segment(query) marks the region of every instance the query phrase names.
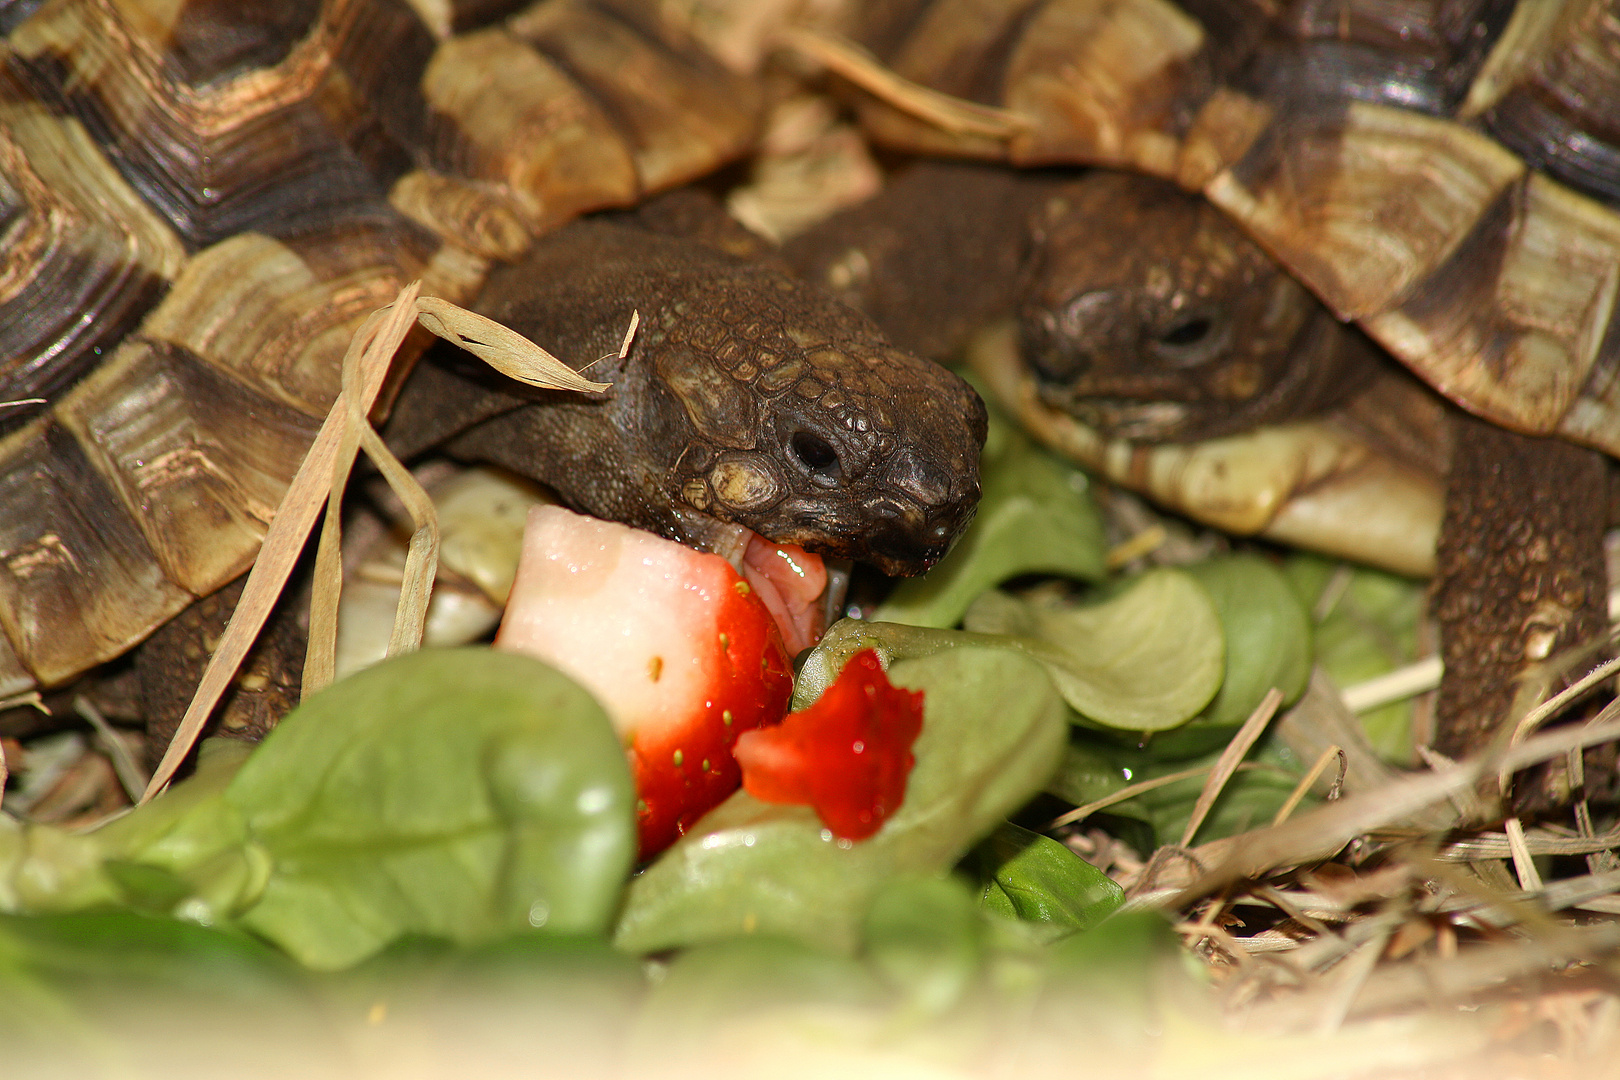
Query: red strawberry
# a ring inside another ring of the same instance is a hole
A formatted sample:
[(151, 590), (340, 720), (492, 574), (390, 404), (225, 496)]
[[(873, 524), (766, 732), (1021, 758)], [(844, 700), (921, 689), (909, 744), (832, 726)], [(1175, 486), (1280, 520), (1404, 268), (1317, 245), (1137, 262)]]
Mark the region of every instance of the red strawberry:
[(738, 787), (740, 774), (731, 752), (739, 733), (781, 720), (791, 696), (792, 678), (788, 657), (769, 610), (726, 560), (629, 527), (545, 505), (530, 512), (520, 564), (496, 644), (546, 659), (588, 688), (604, 706), (626, 743), (639, 796), (638, 823), (642, 858), (659, 852)]
[(741, 766), (745, 791), (765, 802), (809, 804), (828, 828), (839, 837), (854, 840), (870, 837), (901, 804), (914, 758), (911, 748), (922, 727), (924, 694), (891, 685), (874, 650), (866, 649), (853, 655), (837, 678), (809, 708), (789, 715), (779, 726), (744, 734), (734, 749)]

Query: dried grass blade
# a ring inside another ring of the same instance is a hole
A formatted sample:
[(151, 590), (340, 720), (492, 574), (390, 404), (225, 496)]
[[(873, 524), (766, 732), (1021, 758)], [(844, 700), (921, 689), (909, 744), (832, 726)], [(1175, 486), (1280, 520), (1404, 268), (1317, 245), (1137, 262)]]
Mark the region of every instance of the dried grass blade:
[(342, 499), (368, 423), (366, 417), (370, 402), (355, 401), (350, 388), (362, 384), (367, 373), (377, 373), (379, 382), (417, 317), (414, 293), (407, 304), (404, 291), (391, 307), (375, 314), (347, 350), (342, 363), (342, 389), (329, 420), (335, 418), (340, 426), (326, 491), (327, 507), (318, 544), (313, 579), (306, 654), (300, 695), (303, 700), (329, 685), (335, 677), (337, 623), (341, 595)]
[(1371, 940), (1359, 946), (1337, 969), (1338, 977), (1334, 979), (1323, 1008), (1314, 1026), (1318, 1034), (1327, 1035), (1337, 1031), (1344, 1023), (1356, 998), (1369, 979), (1393, 931), (1393, 927), (1387, 927)]
[(501, 373), (524, 383), (542, 388), (591, 392), (606, 391), (611, 385), (587, 380), (549, 352), (507, 327), (440, 298), (428, 296), (418, 299), (418, 321), (432, 333), (474, 354)]
[(1443, 673), (1443, 662), (1437, 653), (1374, 678), (1346, 687), (1341, 691), (1345, 704), (1352, 713), (1360, 714), (1437, 688)]
[[(1318, 665), (1313, 671), (1306, 693), (1286, 712), (1273, 723), (1274, 732), (1302, 760), (1314, 760), (1327, 747), (1336, 745), (1344, 750), (1347, 760), (1343, 789), (1352, 792), (1365, 790), (1398, 778), (1401, 774), (1382, 760), (1368, 741), (1359, 721), (1345, 706), (1339, 690)], [(1445, 827), (1448, 819), (1435, 821), (1436, 827)]]
[(91, 701), (82, 696), (76, 696), (73, 703), (74, 711), (89, 723), (104, 746), (118, 780), (132, 801), (139, 798), (149, 780), (145, 771), (135, 760), (128, 745)]
[[(1523, 977), (1574, 960), (1593, 960), (1613, 953), (1620, 945), (1620, 923), (1604, 923), (1584, 928), (1558, 928), (1528, 938), (1483, 944), (1446, 958), (1421, 957), (1377, 969), (1365, 980), (1350, 1007), (1350, 1015), (1383, 1013), (1422, 1005), (1461, 1000), (1515, 978)], [(1329, 991), (1308, 991), (1293, 998), (1282, 1000), (1256, 1011), (1252, 1018), (1269, 1030), (1297, 1028), (1320, 1016)]]
[[(335, 676), (337, 614), (342, 593), (342, 548), (341, 503), (359, 451), (363, 448), (411, 516), (415, 528), (408, 547), (400, 597), (387, 654), (391, 656), (420, 647), (438, 555), (439, 537), (436, 509), (428, 495), (380, 439), (350, 388), (359, 384), (361, 373), (380, 363), (386, 369), (411, 327), (408, 318), (394, 321), (357, 356), (352, 350), (345, 358), (342, 398), (349, 406), (342, 442), (335, 460), (327, 511), (317, 553), (309, 639), (300, 696), (307, 697), (329, 686)], [(315, 616), (313, 597), (319, 597), (320, 617)]]
[(358, 446), (358, 434), (345, 414), (326, 492), (326, 510), (323, 518), (313, 573), (306, 652), (300, 691), (300, 700), (307, 698), (331, 683), (335, 677), (336, 638), (339, 606), (341, 599), (342, 495)]
[(409, 541), (396, 617), (386, 655), (391, 656), (419, 649), (423, 637), (432, 587), (438, 564), (440, 537), (436, 507), (428, 494), (398, 459), (388, 449), (374, 429), (362, 419), (361, 437), (366, 451), (411, 516), (415, 529)]
[(1444, 771), (1411, 775), (1382, 786), (1347, 797), (1292, 818), (1278, 826), (1271, 826), (1199, 846), (1198, 853), (1220, 864), (1181, 891), (1175, 901), (1178, 906), (1191, 903), (1234, 882), (1285, 865), (1296, 865), (1329, 857), (1358, 835), (1396, 823), (1456, 792), (1469, 788), (1499, 766), (1512, 772), (1580, 748), (1620, 738), (1620, 720), (1605, 724), (1561, 729), (1536, 736), (1502, 753), (1475, 757)]
[[(346, 403), (335, 402), (269, 526), (238, 605), (207, 666), (196, 693), (140, 801), (145, 804), (166, 785), (196, 741), (207, 718), (220, 699), (284, 587), (325, 499), (346, 416)], [(368, 411), (381, 388), (383, 370), (365, 367), (360, 406)], [(413, 313), (417, 282), (406, 287), (388, 311), (391, 321), (408, 309)], [(375, 315), (357, 337), (357, 341), (377, 333), (379, 320)]]
[(27, 706), (31, 706), (45, 715), (53, 715), (38, 690), (30, 690), (0, 699), (0, 711)]
[(1282, 692), (1273, 686), (1266, 694), (1218, 758), (1213, 771), (1194, 806), (1179, 846), (1188, 847), (1227, 782), (1277, 711), (1282, 701)]
[(1286, 820), (1298, 806), (1305, 795), (1325, 771), (1330, 761), (1337, 759), (1339, 763), (1339, 776), (1334, 785), (1334, 791), (1330, 798), (1336, 797), (1338, 791), (1342, 786), (1347, 769), (1347, 758), (1342, 748), (1332, 745), (1323, 750), (1311, 768), (1299, 781), (1273, 819), (1272, 824), (1277, 825)]
[(1543, 887), (1543, 883), (1526, 844), (1525, 834), (1521, 820), (1515, 816), (1506, 819), (1504, 826), (1515, 871), (1520, 887), (1527, 892), (1539, 892)]
[[(386, 655), (391, 656), (419, 649), (423, 636), (431, 591), (437, 568), (440, 535), (436, 508), (424, 489), (382, 441), (352, 393), (345, 393), (350, 405), (350, 427), (357, 434), (362, 446), (411, 517), (415, 528), (409, 542), (395, 619)], [(359, 383), (363, 358), (350, 363), (346, 357), (343, 379), (346, 390)], [(340, 483), (334, 482), (334, 497), (347, 487), (346, 474)], [(421, 318), (421, 302), (416, 303), (418, 322)], [(391, 343), (389, 358), (399, 343)], [(351, 470), (354, 456), (350, 453), (348, 459)], [(333, 642), (335, 666), (335, 634)]]
[(1542, 887), (1537, 898), (1548, 911), (1556, 911), (1585, 904), (1597, 899), (1611, 897), (1620, 891), (1620, 871), (1612, 870), (1601, 873), (1554, 881)]
[[(1129, 785), (1097, 800), (1080, 806), (1057, 817), (1046, 826), (1048, 830), (1078, 822), (1101, 810), (1134, 797), (1180, 781), (1190, 779), (1210, 772), (1215, 766), (1207, 765), (1182, 770)], [(1258, 768), (1255, 764), (1244, 764), (1241, 769)]]
[(904, 78), (885, 66), (866, 50), (845, 39), (801, 27), (790, 27), (781, 32), (780, 41), (785, 45), (802, 53), (897, 109), (953, 134), (983, 136), (995, 139), (1007, 139), (1034, 126), (1029, 118), (1014, 111), (982, 105), (935, 91)]
[(1511, 739), (1511, 743), (1518, 744), (1555, 714), (1600, 683), (1620, 672), (1620, 657), (1616, 657), (1601, 664), (1574, 684), (1525, 715), (1516, 726)]
[[(1603, 833), (1586, 836), (1563, 837), (1539, 832), (1526, 832), (1525, 847), (1533, 855), (1585, 855), (1620, 848), (1620, 826)], [(1436, 857), (1446, 862), (1460, 862), (1506, 858), (1512, 855), (1506, 835), (1502, 833), (1483, 833), (1458, 840), (1442, 848)]]
[(618, 355), (621, 360), (627, 358), (640, 324), (639, 310), (633, 310), (631, 318), (622, 340)]

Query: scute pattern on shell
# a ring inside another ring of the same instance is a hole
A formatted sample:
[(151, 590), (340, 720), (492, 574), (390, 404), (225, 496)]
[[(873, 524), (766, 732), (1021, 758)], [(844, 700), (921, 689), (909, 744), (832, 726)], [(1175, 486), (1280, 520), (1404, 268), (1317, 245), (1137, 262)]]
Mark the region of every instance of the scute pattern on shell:
[(450, 301), (468, 302), (497, 258), (515, 258), (539, 235), (587, 210), (621, 204), (711, 170), (750, 145), (760, 98), (755, 86), (687, 44), (659, 40), (652, 9), (630, 2), (471, 0), (437, 6), (433, 23), (397, 0), (51, 0), (0, 7), (0, 251), (0, 392), (8, 399), (48, 398), (47, 406), (6, 409), (0, 463), (0, 695), (62, 681), (125, 650), (198, 596), (211, 592), (250, 564), (270, 514), (338, 389), (339, 361), (360, 321), (413, 279)]

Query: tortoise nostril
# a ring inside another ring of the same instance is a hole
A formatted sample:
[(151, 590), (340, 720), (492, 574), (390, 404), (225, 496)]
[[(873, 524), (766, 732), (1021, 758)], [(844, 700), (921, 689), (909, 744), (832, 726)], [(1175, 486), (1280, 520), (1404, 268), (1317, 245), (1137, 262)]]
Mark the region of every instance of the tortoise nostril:
[(1198, 316), (1178, 322), (1159, 336), (1159, 342), (1174, 347), (1182, 347), (1196, 344), (1207, 336), (1213, 325), (1209, 318)]
[(1095, 365), (1090, 355), (1074, 347), (1072, 343), (1061, 341), (1050, 341), (1043, 346), (1026, 350), (1028, 361), (1035, 375), (1044, 383), (1061, 386), (1072, 383), (1088, 373)]

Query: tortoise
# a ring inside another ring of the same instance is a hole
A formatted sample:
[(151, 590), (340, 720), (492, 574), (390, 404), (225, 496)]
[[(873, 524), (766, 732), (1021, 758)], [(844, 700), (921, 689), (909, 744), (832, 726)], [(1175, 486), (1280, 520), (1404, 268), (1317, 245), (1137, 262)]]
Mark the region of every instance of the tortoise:
[[(1093, 209), (1077, 232), (1149, 235), (1155, 205), (1183, 221), (1203, 211), (1176, 190), (1206, 198), (1343, 321), (1354, 325), (1443, 396), (1489, 424), (1457, 423), (1447, 518), (1420, 509), (1440, 487), (1404, 471), (1419, 548), (1390, 561), (1408, 570), (1428, 569), (1422, 549), (1439, 526), (1437, 612), (1448, 622), (1437, 748), (1451, 755), (1481, 746), (1507, 708), (1513, 674), (1598, 630), (1603, 620), (1603, 457), (1620, 453), (1620, 322), (1613, 318), (1620, 277), (1620, 184), (1613, 118), (1620, 87), (1620, 20), (1609, 0), (1405, 0), (1401, 2), (1208, 0), (901, 0), (872, 6), (855, 34), (896, 73), (919, 85), (1000, 110), (967, 113), (949, 128), (898, 96), (856, 91), (856, 107), (871, 138), (910, 153), (995, 160), (1022, 166), (1094, 165), (1158, 179), (1154, 191), (1101, 176), (1067, 200)], [(1190, 470), (1213, 474), (1279, 443), (1278, 429), (1207, 447), (1145, 448), (1137, 437), (1202, 438), (1273, 389), (1246, 360), (1204, 380), (1205, 411), (1186, 387), (1215, 370), (1232, 302), (1188, 278), (1184, 250), (1157, 261), (1161, 289), (1107, 278), (1050, 295), (1059, 308), (1028, 305), (1021, 320), (1023, 363), (985, 365), (984, 375), (1034, 432), (1113, 478), (1180, 497)], [(1287, 483), (1209, 517), (1295, 539), (1319, 506), (1289, 518)], [(871, 73), (823, 41), (812, 50), (870, 89)], [(1142, 385), (1183, 386), (1175, 406), (1146, 402)], [(1154, 368), (1126, 370), (1108, 357), (1127, 338), (1131, 357)], [(1337, 465), (1293, 469), (1311, 485)], [(821, 272), (849, 274), (823, 253)], [(1200, 222), (1186, 237), (1228, 226)], [(1366, 493), (1344, 500), (1360, 514)]]
[(472, 0), (410, 5), (398, 0), (21, 0), (0, 6), (0, 223), (6, 241), (0, 300), (6, 427), (0, 457), (0, 695), (62, 684), (125, 650), (247, 569), (282, 493), (338, 391), (339, 361), (357, 325), (411, 279), (454, 303), (474, 299), (578, 364), (615, 351), (633, 307), (642, 325), (627, 355), (594, 369), (615, 386), (592, 400), (563, 402), (425, 361), (406, 382), (391, 437), (410, 450), (460, 434), (462, 452), (491, 457), (552, 485), (571, 504), (716, 549), (745, 529), (899, 573), (918, 573), (946, 550), (973, 514), (985, 414), (976, 394), (956, 376), (887, 344), (871, 322), (746, 251), (749, 243), (680, 202), (632, 220), (561, 225), (588, 211), (624, 206), (712, 171), (751, 145), (764, 93), (662, 24), (657, 5), (623, 0)]

